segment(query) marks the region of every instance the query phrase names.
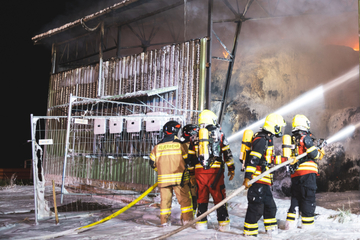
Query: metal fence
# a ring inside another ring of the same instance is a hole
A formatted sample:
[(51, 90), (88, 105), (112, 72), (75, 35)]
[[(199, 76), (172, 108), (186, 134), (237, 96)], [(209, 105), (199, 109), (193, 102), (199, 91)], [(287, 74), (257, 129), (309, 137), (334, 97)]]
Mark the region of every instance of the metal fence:
[(147, 107), (141, 105), (108, 100), (83, 98), (75, 96), (70, 96), (71, 100), (67, 110), (69, 116), (36, 117), (37, 121), (31, 124), (35, 125), (34, 139), (39, 145), (43, 145), (43, 163), (45, 178), (49, 180), (54, 180), (63, 187), (67, 186), (79, 190), (82, 184), (111, 189), (127, 189), (144, 190), (156, 182), (156, 173), (149, 166), (148, 161), (151, 150), (163, 138), (162, 127), (168, 120), (175, 120), (184, 125), (186, 122), (183, 115), (169, 114), (165, 111), (170, 109), (163, 107), (164, 112), (154, 112), (150, 111), (145, 114), (133, 114), (125, 116), (120, 114), (123, 108)]

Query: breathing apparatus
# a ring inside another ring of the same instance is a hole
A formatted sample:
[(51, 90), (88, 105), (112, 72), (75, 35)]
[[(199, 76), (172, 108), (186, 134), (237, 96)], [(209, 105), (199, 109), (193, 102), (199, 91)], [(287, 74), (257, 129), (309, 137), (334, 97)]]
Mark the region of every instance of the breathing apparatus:
[(282, 145), (283, 155), (284, 157), (288, 157), (288, 158), (292, 156), (292, 150), (295, 149), (295, 145), (292, 145), (291, 140), (291, 136), (287, 134), (285, 134), (284, 136), (283, 134), (282, 141)]
[(209, 144), (209, 137), (208, 139), (209, 134), (208, 130), (204, 127), (200, 127), (199, 132), (199, 154), (198, 159), (204, 169), (209, 169), (210, 167), (210, 163)]
[[(213, 128), (217, 128), (216, 123), (217, 117), (212, 111), (208, 110), (204, 110), (199, 114), (198, 123), (200, 127), (199, 130), (199, 147), (198, 151), (199, 151), (198, 159), (200, 163), (203, 167), (206, 170), (210, 168), (214, 158), (210, 157), (216, 155), (220, 156), (220, 145), (218, 142), (221, 139), (219, 137), (220, 133), (218, 129), (216, 130)], [(215, 148), (215, 151), (212, 147), (216, 144), (219, 144), (219, 149)], [(210, 131), (210, 136), (209, 134)]]
[(244, 171), (246, 166), (246, 160), (248, 157), (250, 153), (251, 149), (251, 144), (253, 136), (253, 131), (249, 129), (245, 130), (243, 135), (242, 142), (239, 159), (242, 164), (241, 172), (242, 171)]
[(206, 128), (208, 129), (209, 133), (209, 153), (211, 157), (216, 158), (220, 157), (221, 152), (220, 143), (221, 139), (220, 126), (217, 124), (216, 126), (212, 125), (208, 125)]

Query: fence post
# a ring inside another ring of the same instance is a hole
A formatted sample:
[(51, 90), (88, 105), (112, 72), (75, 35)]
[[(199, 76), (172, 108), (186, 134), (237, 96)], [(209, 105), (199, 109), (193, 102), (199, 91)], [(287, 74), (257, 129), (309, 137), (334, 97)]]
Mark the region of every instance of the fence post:
[(70, 128), (71, 120), (72, 104), (73, 100), (77, 98), (75, 96), (74, 99), (71, 93), (70, 95), (69, 106), (68, 115), (67, 129), (65, 143), (65, 149), (63, 169), (62, 181), (61, 190), (61, 205), (63, 202), (64, 186), (65, 182), (66, 166), (67, 159), (67, 155), (69, 148), (69, 144)]
[[(35, 140), (36, 142), (35, 135), (36, 124), (37, 118), (34, 123), (33, 113), (32, 115), (31, 113), (31, 134), (32, 152), (32, 159), (33, 177), (34, 195), (35, 213), (35, 225), (38, 225), (38, 215), (37, 192), (37, 174), (36, 176), (37, 170), (36, 172), (37, 165), (35, 162), (36, 157)], [(35, 124), (35, 128), (34, 130), (34, 126)]]

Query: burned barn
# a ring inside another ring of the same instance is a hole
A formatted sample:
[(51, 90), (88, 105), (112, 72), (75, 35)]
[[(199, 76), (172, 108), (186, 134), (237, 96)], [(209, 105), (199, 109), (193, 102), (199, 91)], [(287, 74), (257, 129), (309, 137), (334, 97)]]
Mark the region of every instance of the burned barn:
[[(235, 159), (238, 157), (241, 140), (235, 133), (259, 120), (268, 113), (286, 105), (297, 97), (320, 84), (326, 84), (359, 61), (357, 27), (354, 41), (345, 44), (340, 38), (321, 44), (314, 37), (320, 32), (316, 29), (309, 31), (304, 29), (327, 23), (336, 29), (335, 21), (352, 16), (356, 2), (349, 0), (341, 3), (314, 1), (277, 1), (255, 0), (171, 0), (123, 0), (109, 5), (37, 35), (32, 38), (33, 43), (51, 46), (51, 70), (48, 95), (47, 116), (32, 116), (33, 158), (42, 162), (42, 180), (35, 184), (39, 195), (46, 181), (54, 180), (62, 189), (62, 195), (94, 193), (100, 189), (127, 189), (143, 191), (156, 182), (156, 173), (148, 166), (148, 157), (152, 148), (162, 137), (162, 125), (173, 118), (183, 124), (196, 123), (199, 110), (210, 109), (217, 113), (226, 134), (230, 136)], [(350, 108), (351, 116), (359, 116), (359, 81), (348, 80), (347, 88), (338, 90), (333, 96), (351, 96), (345, 101), (339, 102), (329, 95), (313, 101), (312, 107), (321, 103), (321, 108), (301, 110), (304, 114), (314, 114), (314, 125), (322, 135), (330, 134), (332, 127), (326, 124), (337, 111)], [(292, 111), (283, 114), (287, 121), (291, 121)], [(46, 206), (38, 206), (39, 215), (46, 212)], [(241, 180), (237, 178), (229, 186), (237, 187)], [(307, 17), (304, 22), (298, 20), (303, 16)], [(320, 37), (329, 36), (322, 32)], [(237, 177), (241, 174), (238, 166)], [(357, 20), (357, 7), (355, 13)]]

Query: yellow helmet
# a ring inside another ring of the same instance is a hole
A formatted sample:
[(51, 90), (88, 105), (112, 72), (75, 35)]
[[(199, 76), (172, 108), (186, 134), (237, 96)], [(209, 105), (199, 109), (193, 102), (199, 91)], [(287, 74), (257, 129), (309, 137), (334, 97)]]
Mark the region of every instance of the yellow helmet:
[(209, 110), (205, 109), (199, 115), (198, 119), (198, 123), (199, 125), (204, 124), (209, 125), (207, 124), (211, 124), (216, 125), (217, 121), (217, 117), (216, 114)]
[(287, 125), (285, 121), (281, 115), (275, 113), (271, 113), (265, 118), (265, 122), (262, 128), (263, 129), (273, 134), (277, 137), (281, 137), (282, 135), (282, 127)]
[(303, 131), (309, 131), (310, 129), (310, 122), (308, 118), (304, 115), (298, 114), (293, 118), (292, 125), (292, 131), (302, 130)]

